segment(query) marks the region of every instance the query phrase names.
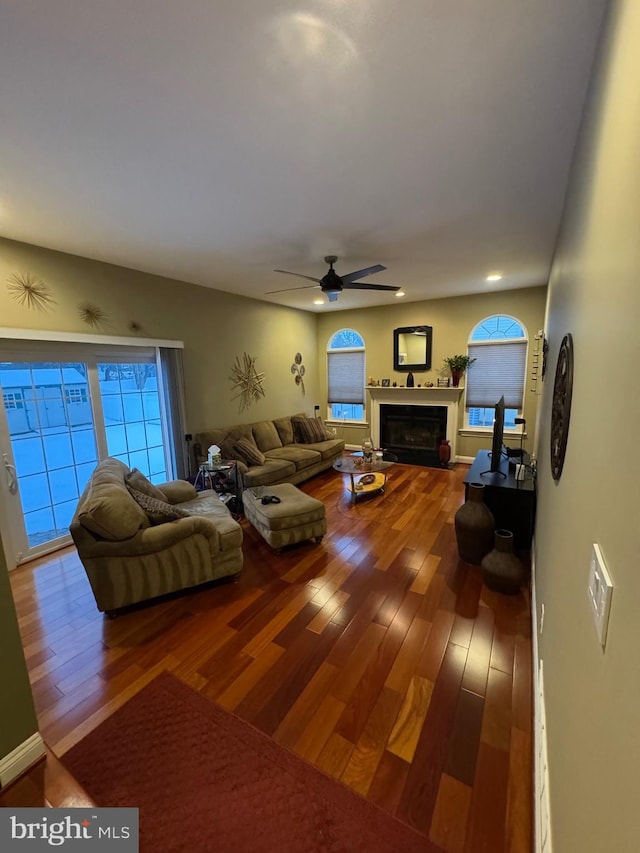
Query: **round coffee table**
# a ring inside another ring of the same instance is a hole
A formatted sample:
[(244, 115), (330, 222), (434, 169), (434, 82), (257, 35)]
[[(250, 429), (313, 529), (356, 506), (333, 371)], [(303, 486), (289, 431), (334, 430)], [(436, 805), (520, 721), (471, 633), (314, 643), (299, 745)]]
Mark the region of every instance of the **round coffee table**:
[(343, 455), (334, 462), (332, 466), (337, 472), (350, 475), (351, 502), (355, 504), (357, 496), (377, 492), (383, 492), (386, 485), (386, 473), (389, 468), (398, 461), (398, 457), (387, 451), (374, 453), (371, 461), (365, 461), (361, 451)]

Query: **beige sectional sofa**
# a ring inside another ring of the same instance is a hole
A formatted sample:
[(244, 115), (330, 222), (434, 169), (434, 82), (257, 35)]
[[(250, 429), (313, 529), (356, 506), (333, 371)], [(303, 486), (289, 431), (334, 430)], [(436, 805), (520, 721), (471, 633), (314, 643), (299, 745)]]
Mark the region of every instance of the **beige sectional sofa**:
[[(302, 424), (303, 427), (321, 425), (317, 430), (299, 429), (300, 420), (312, 421), (301, 414), (276, 419), (207, 430), (194, 435), (194, 455), (197, 466), (206, 461), (208, 448), (213, 444), (221, 448), (223, 458), (237, 460), (242, 488), (286, 483), (297, 484), (329, 468), (344, 450), (344, 441), (327, 433), (318, 440), (310, 432), (325, 433), (322, 422), (315, 419), (315, 424)], [(256, 460), (248, 462), (238, 450), (242, 438), (257, 447), (258, 452)]]
[(164, 506), (155, 497), (146, 509), (137, 502), (129, 488), (132, 472), (120, 460), (109, 457), (98, 464), (81, 497), (70, 526), (70, 531), (91, 585), (99, 611), (111, 612), (128, 605), (227, 576), (237, 575), (242, 569), (242, 529), (214, 491), (197, 492), (187, 481), (174, 481), (157, 486), (165, 500)]

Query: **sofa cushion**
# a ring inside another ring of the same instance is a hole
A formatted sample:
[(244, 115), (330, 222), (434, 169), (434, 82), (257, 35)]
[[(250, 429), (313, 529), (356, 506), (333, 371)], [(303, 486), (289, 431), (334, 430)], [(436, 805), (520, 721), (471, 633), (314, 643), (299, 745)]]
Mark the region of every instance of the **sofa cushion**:
[(259, 449), (264, 453), (275, 448), (282, 447), (282, 442), (273, 421), (262, 421), (253, 425), (252, 430), (254, 439)]
[(293, 461), (283, 459), (267, 458), (264, 465), (250, 467), (243, 475), (243, 482), (245, 486), (253, 486), (268, 485), (285, 481), (296, 474), (296, 467)]
[(162, 501), (166, 501), (166, 496), (164, 492), (151, 483), (149, 479), (138, 469), (134, 467), (125, 477), (125, 482), (128, 487), (158, 500)]
[(220, 551), (225, 551), (241, 547), (243, 535), (241, 526), (234, 520), (225, 504), (221, 502), (217, 494), (209, 489), (196, 494), (195, 498), (181, 504), (180, 508), (189, 516), (204, 517), (214, 522), (218, 532), (218, 542)]
[(136, 502), (146, 513), (152, 525), (160, 524), (189, 516), (189, 514), (178, 507), (156, 498), (138, 490), (128, 486), (129, 491)]
[(233, 449), (248, 466), (261, 465), (265, 463), (265, 457), (254, 442), (245, 438), (241, 438), (234, 444)]
[(274, 420), (273, 423), (279, 435), (282, 445), (285, 446), (294, 443), (294, 434), (291, 416)]
[(293, 417), (292, 422), (295, 436), (297, 441), (304, 444), (308, 444), (323, 441), (333, 437), (327, 432), (321, 419), (319, 418), (306, 418)]
[(120, 483), (102, 482), (94, 476), (90, 482), (83, 502), (78, 514), (78, 520), (83, 527), (94, 535), (110, 541), (122, 541), (132, 537), (142, 528), (149, 527), (150, 523), (147, 515), (128, 492), (122, 479)]
[(268, 451), (266, 455), (267, 459), (282, 459), (290, 461), (294, 463), (297, 471), (311, 466), (320, 462), (322, 457), (319, 451), (298, 445), (289, 445), (286, 447), (278, 448)]
[(175, 504), (194, 499), (197, 493), (195, 488), (191, 483), (184, 480), (174, 480), (162, 484), (162, 492), (164, 493), (166, 501), (171, 504)]
[(327, 461), (332, 460), (340, 455), (344, 447), (344, 441), (341, 439), (333, 438), (320, 442), (305, 445), (305, 449), (314, 450), (321, 454), (322, 459)]

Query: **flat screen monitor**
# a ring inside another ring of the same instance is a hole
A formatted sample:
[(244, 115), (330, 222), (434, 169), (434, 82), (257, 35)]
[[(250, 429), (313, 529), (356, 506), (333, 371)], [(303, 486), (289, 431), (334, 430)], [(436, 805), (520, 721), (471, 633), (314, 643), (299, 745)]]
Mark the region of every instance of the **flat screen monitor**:
[(490, 468), (491, 472), (499, 472), (502, 454), (504, 426), (505, 406), (504, 396), (503, 395), (495, 405), (495, 412), (493, 429), (491, 459), (491, 464)]

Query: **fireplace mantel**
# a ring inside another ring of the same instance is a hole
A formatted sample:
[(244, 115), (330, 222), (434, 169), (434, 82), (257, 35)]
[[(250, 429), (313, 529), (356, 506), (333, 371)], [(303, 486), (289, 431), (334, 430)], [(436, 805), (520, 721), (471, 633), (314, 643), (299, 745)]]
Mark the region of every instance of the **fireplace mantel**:
[(446, 435), (452, 449), (451, 460), (456, 460), (456, 442), (458, 430), (458, 410), (460, 398), (464, 389), (459, 387), (423, 387), (419, 388), (367, 386), (366, 390), (371, 400), (370, 412), (371, 426), (371, 436), (375, 447), (380, 446), (380, 405), (447, 406), (447, 431)]

